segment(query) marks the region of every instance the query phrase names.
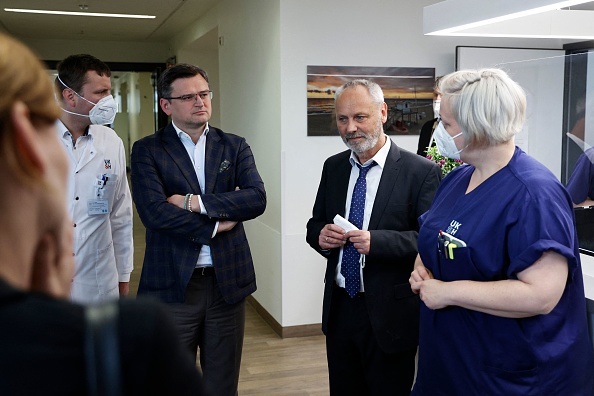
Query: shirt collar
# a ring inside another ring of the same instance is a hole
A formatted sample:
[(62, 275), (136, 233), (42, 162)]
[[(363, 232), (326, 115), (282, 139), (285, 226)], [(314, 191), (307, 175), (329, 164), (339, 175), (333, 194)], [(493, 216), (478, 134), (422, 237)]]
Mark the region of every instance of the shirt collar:
[[(185, 132), (175, 125), (175, 124), (172, 120), (172, 124), (177, 134), (180, 139), (184, 138), (184, 136), (191, 139), (191, 137)], [(208, 122), (207, 122), (204, 130), (202, 135), (206, 137), (209, 131), (209, 126)]]
[[(72, 135), (70, 131), (68, 129), (59, 118), (56, 122), (56, 124), (58, 131), (59, 136), (65, 139), (67, 138), (72, 140)], [(88, 126), (85, 131), (83, 135), (84, 136), (92, 136), (91, 129), (90, 131), (90, 126)]]
[[(386, 138), (384, 145), (378, 151), (375, 155), (364, 164), (360, 164), (363, 166), (368, 166), (374, 160), (382, 170), (384, 166), (390, 149), (391, 144), (391, 140), (387, 134), (381, 134), (380, 139), (385, 136)], [(355, 167), (359, 162), (354, 152), (352, 150), (349, 160), (352, 166)]]
[(58, 131), (59, 136), (63, 138), (69, 137), (71, 134), (61, 120), (58, 119), (56, 122), (56, 126)]

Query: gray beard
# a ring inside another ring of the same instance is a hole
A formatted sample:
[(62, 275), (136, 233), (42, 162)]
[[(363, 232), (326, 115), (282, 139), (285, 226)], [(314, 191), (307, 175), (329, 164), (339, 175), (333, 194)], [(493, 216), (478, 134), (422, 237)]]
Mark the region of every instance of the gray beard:
[[(378, 142), (380, 137), (382, 136), (383, 130), (381, 123), (380, 123), (378, 131), (374, 135), (368, 136), (358, 132), (346, 135), (343, 140), (347, 147), (357, 154), (361, 154), (366, 152), (373, 148)], [(366, 139), (360, 143), (353, 143), (348, 141), (348, 139), (353, 137), (363, 137)]]

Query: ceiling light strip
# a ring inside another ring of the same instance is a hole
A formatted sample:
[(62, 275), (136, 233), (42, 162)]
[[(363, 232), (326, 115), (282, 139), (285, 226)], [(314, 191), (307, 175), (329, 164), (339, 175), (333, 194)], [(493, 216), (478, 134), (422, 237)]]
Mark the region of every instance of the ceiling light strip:
[[(449, 35), (453, 33), (532, 15), (589, 2), (592, 0), (566, 0), (562, 1), (548, 0), (499, 0), (495, 2), (490, 0), (446, 0), (433, 5), (424, 7), (423, 13), (424, 29), (424, 35)], [(462, 14), (461, 10), (467, 10)]]
[(83, 12), (56, 11), (48, 10), (21, 9), (9, 8), (4, 8), (4, 11), (11, 12), (41, 14), (59, 15), (78, 16), (106, 17), (119, 18), (147, 19), (153, 19), (157, 17), (153, 15), (118, 14), (105, 13)]

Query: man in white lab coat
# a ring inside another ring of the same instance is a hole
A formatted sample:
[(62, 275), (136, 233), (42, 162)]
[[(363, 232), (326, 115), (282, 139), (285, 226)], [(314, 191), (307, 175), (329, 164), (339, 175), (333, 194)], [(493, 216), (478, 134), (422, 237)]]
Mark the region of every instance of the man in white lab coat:
[(133, 268), (132, 202), (126, 174), (125, 152), (123, 142), (112, 129), (104, 125), (113, 123), (117, 107), (111, 94), (110, 69), (106, 64), (91, 55), (81, 54), (68, 57), (57, 65), (58, 76), (55, 81), (62, 112), (58, 126), (59, 137), (64, 144), (71, 161), (71, 173), (68, 199), (73, 220), (75, 269), (71, 297), (74, 302), (90, 303), (128, 295), (130, 274)]

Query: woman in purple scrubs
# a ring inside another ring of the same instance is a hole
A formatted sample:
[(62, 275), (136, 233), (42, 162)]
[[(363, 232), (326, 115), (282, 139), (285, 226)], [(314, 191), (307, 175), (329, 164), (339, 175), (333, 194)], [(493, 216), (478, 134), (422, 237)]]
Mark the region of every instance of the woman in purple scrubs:
[(463, 160), (466, 164), (455, 169), (442, 181), (430, 210), (422, 216), (418, 242), (419, 253), (410, 281), (412, 288), (422, 298), (421, 312), (418, 374), (412, 395), (592, 395), (594, 387), (594, 354), (588, 334), (583, 283), (571, 198), (555, 176), (544, 166), (515, 146), (514, 137), (521, 129), (525, 120), (526, 98), (520, 86), (498, 68), (455, 72), (442, 78), (439, 85), (442, 96), (440, 113), (441, 121), (435, 131), (435, 139), (442, 155)]

